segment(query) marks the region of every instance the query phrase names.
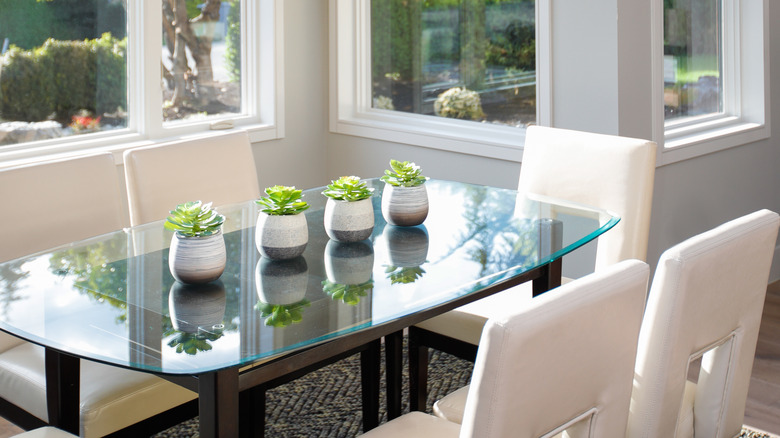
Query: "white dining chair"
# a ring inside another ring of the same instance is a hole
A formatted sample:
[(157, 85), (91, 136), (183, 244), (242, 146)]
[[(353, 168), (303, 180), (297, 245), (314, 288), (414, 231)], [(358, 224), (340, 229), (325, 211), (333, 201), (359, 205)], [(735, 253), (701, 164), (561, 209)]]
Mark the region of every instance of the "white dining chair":
[(627, 260), (571, 282), (541, 296), (519, 309), (505, 309), (491, 318), (484, 328), (470, 385), (461, 391), (468, 392), (462, 425), (435, 416), (413, 411), (366, 433), (365, 438), (398, 437), (505, 437), (532, 438), (557, 436), (565, 431), (571, 438), (623, 436), (626, 428), (639, 329), (644, 308), (649, 272), (648, 264), (637, 260)]
[[(126, 223), (117, 167), (110, 152), (75, 158), (0, 169), (0, 196), (7, 210), (0, 218), (0, 261), (7, 261), (74, 241), (121, 229)], [(196, 394), (155, 376), (88, 361), (80, 361), (81, 375), (80, 432), (82, 436), (93, 437), (103, 436), (195, 400)], [(0, 414), (25, 428), (41, 426), (48, 421), (46, 396), (45, 355), (44, 348), (0, 332), (0, 397), (9, 403), (0, 403)]]
[(748, 390), (771, 264), (776, 243), (780, 216), (765, 209), (734, 220), (678, 244), (661, 255), (654, 278), (640, 334), (627, 436), (631, 438), (692, 437), (722, 438), (739, 436), (742, 427)]
[[(518, 191), (553, 197), (605, 209), (620, 216), (620, 223), (598, 238), (595, 265), (595, 272), (625, 259), (646, 260), (656, 157), (656, 143), (646, 140), (537, 126), (532, 126), (527, 129)], [(413, 326), (409, 330), (410, 384), (412, 409), (425, 409), (426, 389), (427, 347), (432, 347), (468, 360), (473, 360), (484, 323), (496, 312), (508, 307), (517, 308), (526, 305), (532, 298), (531, 283), (526, 283), (461, 307)]]
[(255, 163), (248, 136), (243, 130), (232, 133), (195, 139), (187, 139), (151, 146), (130, 149), (124, 152), (125, 174), (131, 226), (163, 219), (180, 203), (199, 200), (212, 203), (215, 207), (260, 198), (260, 190)]

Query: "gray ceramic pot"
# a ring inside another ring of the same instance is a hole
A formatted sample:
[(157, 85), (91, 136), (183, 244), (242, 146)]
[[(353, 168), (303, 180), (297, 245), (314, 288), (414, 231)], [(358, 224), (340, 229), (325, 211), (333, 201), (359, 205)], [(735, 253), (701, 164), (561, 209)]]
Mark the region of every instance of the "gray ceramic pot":
[(366, 239), (370, 237), (372, 233), (374, 224), (374, 215), (373, 206), (371, 198), (350, 202), (331, 199), (329, 198), (326, 203), (324, 215), (324, 223), (325, 231), (331, 239), (343, 242), (358, 242)]
[(304, 257), (300, 256), (293, 259), (285, 260), (276, 260), (262, 259), (257, 262), (255, 273), (255, 282), (259, 301), (273, 305), (289, 305), (302, 301), (306, 294), (308, 283), (308, 267)]
[(419, 266), (426, 262), (429, 244), (427, 229), (423, 225), (414, 227), (385, 227), (383, 234), (387, 242), (390, 262), (393, 266), (402, 267), (414, 267)]
[(222, 323), (226, 307), (226, 293), (223, 285), (219, 280), (212, 283), (193, 285), (177, 282), (172, 285), (169, 295), (169, 310), (172, 324), (174, 329), (188, 333), (197, 333), (199, 328), (208, 331), (219, 329)]
[(295, 215), (269, 215), (261, 211), (258, 216), (256, 227), (256, 246), (258, 250), (264, 257), (275, 260), (288, 260), (302, 255), (305, 250), (308, 240), (308, 228), (305, 214), (300, 213)]
[(368, 242), (340, 242), (331, 240), (327, 243), (324, 255), (325, 269), (328, 280), (334, 283), (350, 285), (356, 285), (364, 283), (370, 280), (372, 276), (374, 261), (374, 253), (372, 245)]

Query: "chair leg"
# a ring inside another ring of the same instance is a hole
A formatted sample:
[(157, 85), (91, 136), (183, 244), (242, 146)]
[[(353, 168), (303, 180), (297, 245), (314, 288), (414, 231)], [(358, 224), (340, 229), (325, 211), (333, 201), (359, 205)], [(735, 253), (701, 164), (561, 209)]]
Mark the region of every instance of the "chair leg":
[(410, 399), (410, 411), (425, 411), (427, 402), (427, 384), (428, 362), (428, 348), (420, 343), (419, 332), (416, 327), (410, 327), (408, 331), (408, 344)]

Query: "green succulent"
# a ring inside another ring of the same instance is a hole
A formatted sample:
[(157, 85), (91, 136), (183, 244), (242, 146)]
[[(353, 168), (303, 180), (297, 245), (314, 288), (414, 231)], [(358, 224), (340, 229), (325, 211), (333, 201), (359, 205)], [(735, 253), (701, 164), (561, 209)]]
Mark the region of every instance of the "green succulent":
[(295, 215), (300, 213), (309, 208), (309, 204), (305, 201), (301, 201), (302, 195), (302, 191), (297, 189), (293, 186), (288, 186), (274, 185), (276, 186), (266, 188), (265, 192), (268, 196), (255, 201), (259, 205), (263, 207), (262, 211), (267, 214), (272, 215)]
[(366, 183), (357, 176), (343, 176), (329, 184), (322, 194), (332, 199), (352, 202), (366, 199), (371, 197), (374, 189), (367, 187)]
[(391, 169), (385, 170), (385, 174), (380, 179), (384, 182), (394, 186), (407, 187), (413, 187), (421, 185), (429, 179), (421, 174), (421, 168), (412, 162), (406, 161), (402, 162), (392, 159), (390, 161)]
[(185, 353), (189, 355), (194, 355), (201, 351), (208, 351), (212, 349), (211, 342), (215, 341), (222, 337), (223, 332), (209, 332), (199, 331), (199, 333), (191, 333), (174, 330), (165, 333), (165, 336), (175, 335), (168, 343), (169, 347), (175, 348), (177, 353)]
[(301, 322), (303, 309), (310, 306), (310, 302), (305, 299), (300, 301), (289, 305), (277, 305), (266, 303), (262, 301), (258, 301), (255, 306), (255, 309), (261, 312), (261, 316), (268, 318), (263, 322), (266, 326), (285, 327), (293, 323)]
[(330, 296), (334, 300), (339, 300), (348, 305), (357, 305), (360, 301), (361, 297), (367, 296), (367, 291), (373, 288), (373, 280), (368, 280), (367, 282), (357, 285), (351, 285), (335, 283), (325, 279), (322, 283), (323, 287), (323, 292)]
[(405, 267), (387, 266), (385, 271), (388, 275), (387, 278), (391, 279), (391, 284), (408, 284), (414, 282), (425, 274), (425, 270), (419, 266), (413, 267)]
[(200, 201), (192, 201), (177, 205), (176, 209), (171, 211), (164, 225), (164, 227), (175, 232), (182, 237), (198, 237), (211, 235), (217, 233), (224, 222), (225, 218), (224, 216), (211, 209), (211, 203), (204, 204)]

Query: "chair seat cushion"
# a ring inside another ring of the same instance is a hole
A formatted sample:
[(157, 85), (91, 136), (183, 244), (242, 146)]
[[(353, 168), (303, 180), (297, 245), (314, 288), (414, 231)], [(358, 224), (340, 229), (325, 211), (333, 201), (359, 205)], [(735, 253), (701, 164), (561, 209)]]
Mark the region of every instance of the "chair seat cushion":
[(482, 329), (489, 318), (496, 316), (498, 312), (509, 311), (518, 308), (532, 299), (532, 288), (531, 283), (524, 283), (517, 286), (465, 305), (417, 324), (417, 327), (437, 333), (445, 334), (450, 337), (475, 345), (478, 345), (482, 333)]
[[(81, 384), (80, 389), (80, 424), (82, 436), (102, 436), (118, 430), (196, 398), (197, 394), (153, 375), (83, 360), (80, 363)], [(0, 396), (41, 419), (47, 422), (45, 372), (45, 351), (42, 347), (29, 343), (25, 343), (0, 354)]]
[(442, 419), (431, 415), (416, 411), (413, 411), (382, 425), (383, 426), (371, 430), (361, 436), (367, 438), (381, 438), (385, 437), (389, 438), (406, 437), (433, 437), (438, 438), (459, 437), (460, 425)]
[(434, 414), (438, 417), (454, 423), (461, 424), (463, 420), (467, 396), (468, 395), (469, 385), (467, 385), (447, 395), (434, 403), (433, 410)]

